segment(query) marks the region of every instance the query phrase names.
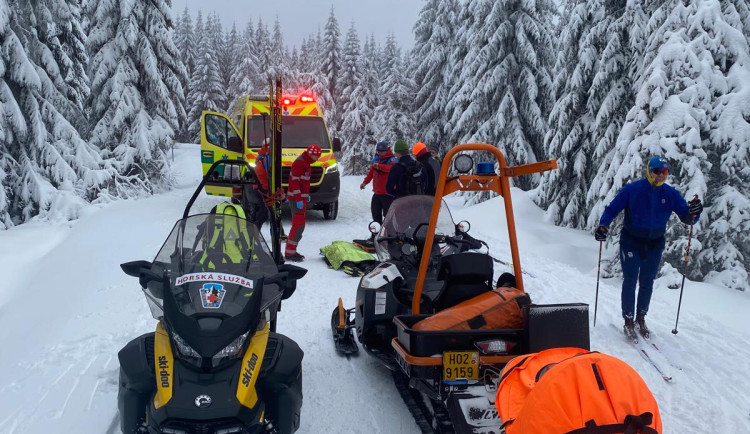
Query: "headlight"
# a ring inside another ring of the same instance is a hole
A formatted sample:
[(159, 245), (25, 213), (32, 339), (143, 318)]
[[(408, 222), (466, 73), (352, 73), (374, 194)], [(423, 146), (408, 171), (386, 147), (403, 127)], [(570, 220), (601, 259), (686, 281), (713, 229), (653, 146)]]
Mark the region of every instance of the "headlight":
[(337, 173), (338, 171), (338, 165), (339, 164), (335, 163), (326, 168), (325, 171), (326, 174), (331, 173)]
[[(216, 367), (225, 359), (239, 356), (246, 340), (250, 332), (246, 332), (234, 340), (212, 357), (212, 366)], [(185, 360), (198, 367), (202, 367), (202, 358), (198, 352), (188, 345), (186, 341), (182, 337), (175, 333), (172, 333), (172, 337), (181, 359)]]
[(244, 348), (244, 344), (250, 332), (247, 332), (237, 338), (216, 354), (212, 358), (212, 363), (214, 367), (219, 365), (222, 360), (226, 358), (232, 358), (237, 357), (242, 352), (240, 351)]

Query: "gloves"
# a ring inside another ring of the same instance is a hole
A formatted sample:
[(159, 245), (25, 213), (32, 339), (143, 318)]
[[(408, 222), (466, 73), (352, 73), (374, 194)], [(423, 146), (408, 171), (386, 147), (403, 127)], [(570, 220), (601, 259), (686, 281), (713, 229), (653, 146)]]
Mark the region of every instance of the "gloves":
[(297, 210), (302, 210), (304, 206), (304, 201), (295, 201), (295, 206)]
[(701, 200), (697, 197), (696, 197), (689, 202), (688, 201), (689, 209), (689, 213), (691, 216), (695, 216), (701, 214), (703, 209), (703, 206)]
[(360, 188), (361, 190), (365, 189), (365, 185), (366, 185), (364, 182), (360, 184)]
[(608, 227), (604, 226), (599, 226), (595, 232), (595, 237), (596, 241), (600, 241), (601, 242), (606, 240), (608, 232)]

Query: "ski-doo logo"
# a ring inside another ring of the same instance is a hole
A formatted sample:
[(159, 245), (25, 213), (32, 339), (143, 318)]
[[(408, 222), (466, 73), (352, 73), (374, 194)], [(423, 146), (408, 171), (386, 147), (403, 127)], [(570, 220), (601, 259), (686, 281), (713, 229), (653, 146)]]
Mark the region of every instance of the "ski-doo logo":
[(258, 356), (254, 353), (253, 353), (247, 364), (243, 373), (242, 379), (242, 383), (245, 387), (249, 387), (252, 379), (254, 370), (255, 370), (258, 359)]
[(166, 356), (159, 356), (159, 375), (160, 379), (161, 387), (166, 388), (170, 388), (170, 382), (169, 378), (170, 378), (169, 364), (167, 360)]

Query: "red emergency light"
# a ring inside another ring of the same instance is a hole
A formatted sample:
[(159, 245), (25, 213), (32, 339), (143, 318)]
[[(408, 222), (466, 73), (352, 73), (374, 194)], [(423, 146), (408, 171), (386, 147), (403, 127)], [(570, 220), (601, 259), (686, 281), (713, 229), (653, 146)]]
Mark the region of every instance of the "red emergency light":
[(304, 95), (300, 97), (300, 101), (303, 102), (314, 102), (314, 98), (312, 96), (306, 95)]
[(282, 105), (286, 106), (292, 104), (292, 103), (291, 99), (287, 98), (284, 98), (282, 101)]

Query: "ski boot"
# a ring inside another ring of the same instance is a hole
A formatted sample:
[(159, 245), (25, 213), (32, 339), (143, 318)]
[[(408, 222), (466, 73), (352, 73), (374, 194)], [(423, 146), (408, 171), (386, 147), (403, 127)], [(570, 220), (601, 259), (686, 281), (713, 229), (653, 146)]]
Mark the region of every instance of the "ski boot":
[(625, 318), (625, 323), (623, 329), (627, 340), (637, 343), (638, 341), (638, 337), (635, 330), (635, 324), (633, 318)]
[(350, 314), (354, 313), (354, 308), (350, 309), (344, 309), (342, 299), (339, 297), (338, 306), (332, 311), (331, 326), (336, 351), (341, 354), (347, 356), (358, 354), (358, 346), (354, 338), (352, 330), (354, 327), (354, 321), (350, 319)]
[(649, 339), (650, 337), (650, 331), (646, 325), (645, 320), (645, 314), (638, 314), (635, 319), (635, 323), (640, 334), (644, 339)]
[(285, 255), (285, 259), (286, 261), (299, 262), (303, 262), (305, 258), (304, 256), (300, 254), (295, 252), (294, 254), (290, 255)]

